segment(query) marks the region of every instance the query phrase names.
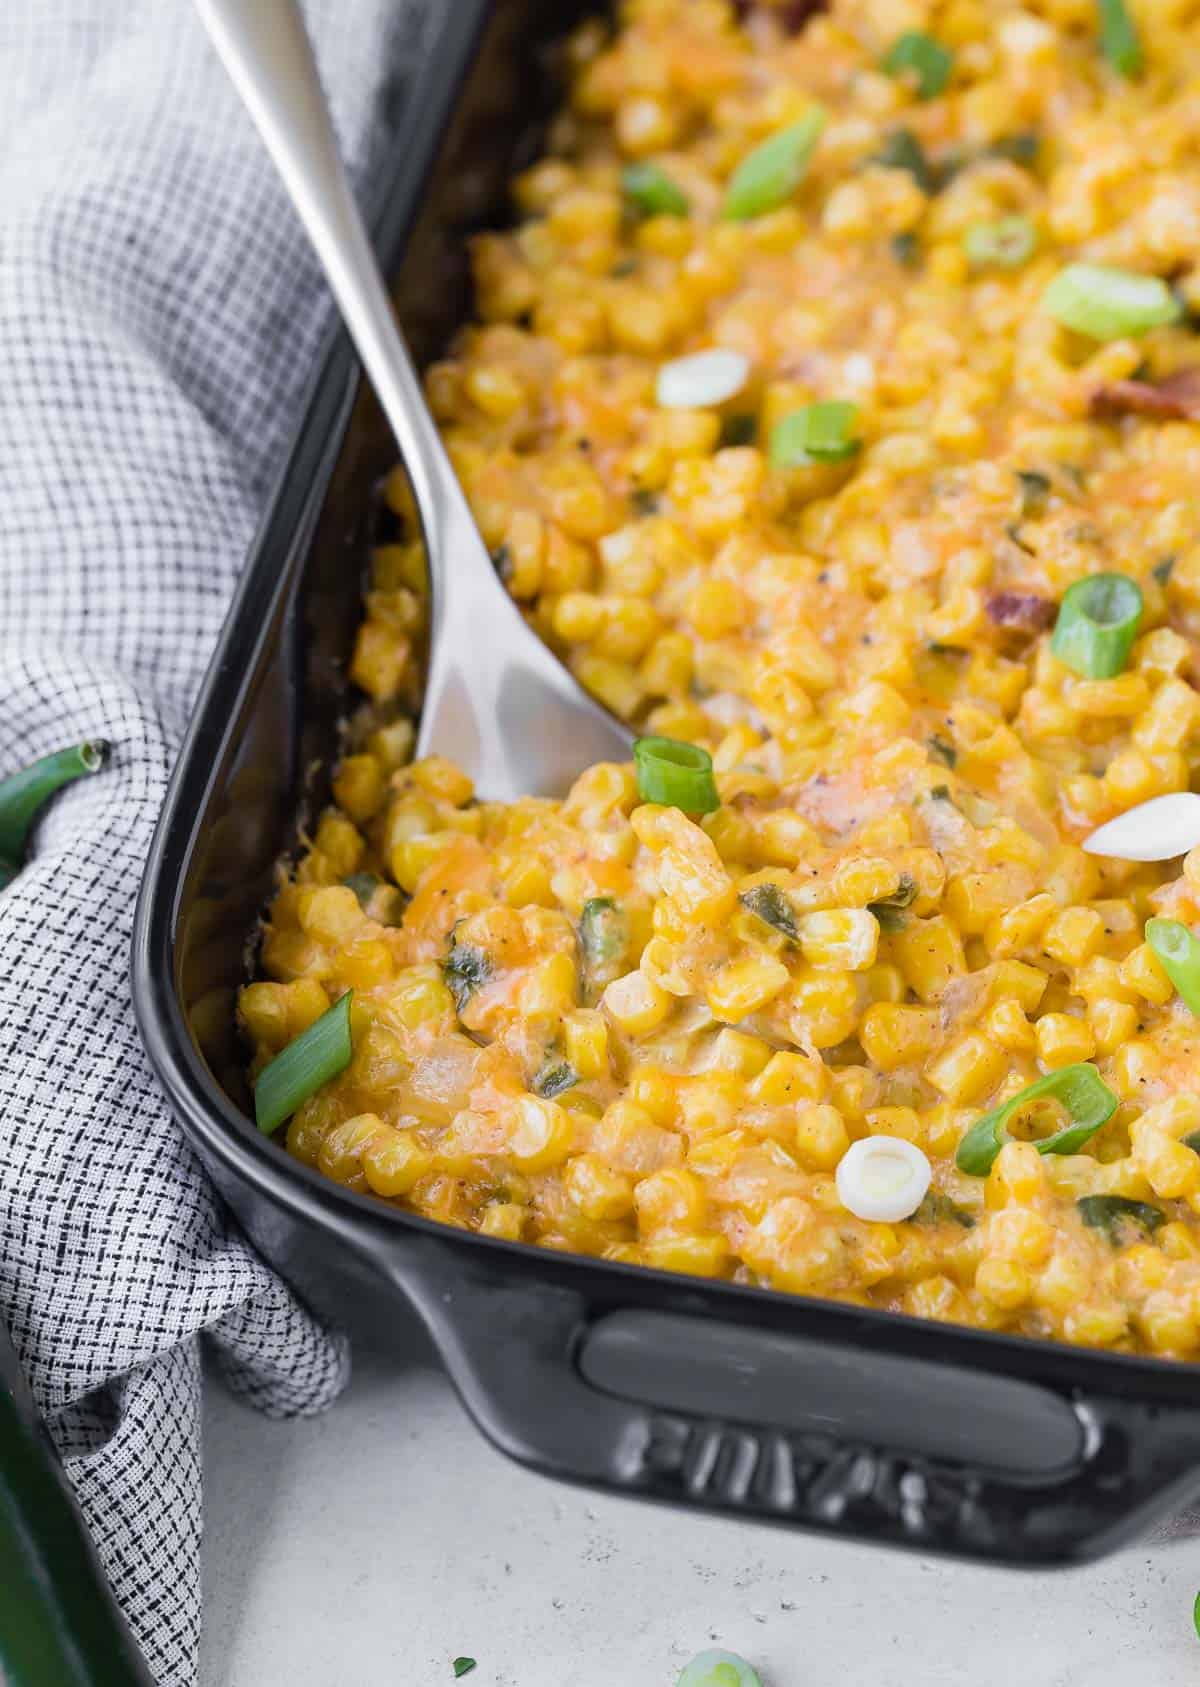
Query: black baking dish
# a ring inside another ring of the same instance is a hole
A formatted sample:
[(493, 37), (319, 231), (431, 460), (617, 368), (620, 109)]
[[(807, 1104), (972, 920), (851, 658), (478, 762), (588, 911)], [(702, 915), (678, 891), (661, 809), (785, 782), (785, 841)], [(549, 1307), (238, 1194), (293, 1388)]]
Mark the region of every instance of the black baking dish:
[[(416, 1304), (472, 1416), (502, 1450), (547, 1474), (705, 1510), (1010, 1564), (1065, 1564), (1104, 1552), (1181, 1506), (1197, 1487), (1200, 1464), (1200, 1377), (1190, 1367), (988, 1334), (827, 1302), (553, 1253), (438, 1226), (332, 1184), (260, 1135), (236, 1098), (233, 1055), (206, 1061), (189, 1019), (192, 1003), (244, 977), (244, 945), (315, 768), (331, 762), (347, 700), (343, 672), (356, 622), (371, 486), (391, 463), (392, 446), (344, 335), (337, 336), (319, 373), (297, 444), (250, 559), (205, 683), (150, 854), (136, 922), (132, 982), (143, 1036), (183, 1130), (257, 1246), (317, 1309), (335, 1316), (349, 1295), (372, 1306), (382, 1332), (395, 1294)], [(467, 309), (464, 231), (504, 215), (503, 187), (550, 78), (540, 46), (588, 8), (558, 0), (454, 0), (381, 182), (387, 193), (376, 236), (418, 357), (433, 356)]]

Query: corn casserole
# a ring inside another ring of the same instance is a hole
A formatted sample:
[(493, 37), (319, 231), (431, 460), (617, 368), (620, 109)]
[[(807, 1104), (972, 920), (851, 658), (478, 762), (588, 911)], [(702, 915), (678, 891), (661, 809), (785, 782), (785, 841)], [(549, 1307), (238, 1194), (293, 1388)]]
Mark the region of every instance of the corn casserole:
[(477, 318), (426, 375), (428, 398), (498, 570), (532, 624), (590, 691), (640, 735), (638, 764), (586, 767), (565, 799), (491, 804), (447, 761), (409, 762), (421, 677), (426, 565), (403, 473), (386, 482), (396, 533), (376, 550), (349, 677), (361, 695), (332, 795), (268, 911), (258, 977), (239, 996), (253, 1082), (340, 1012), (345, 1054), (280, 1111), (290, 1152), (347, 1187), (489, 1236), (1030, 1335), (1182, 1359), (1200, 1358), (1200, 844), (1190, 790), (1200, 768), (1200, 24), (1181, 0), (833, 0), (831, 5), (625, 0), (615, 25), (585, 24), (565, 48), (570, 92), (539, 161), (514, 182), (515, 226), (474, 240)]

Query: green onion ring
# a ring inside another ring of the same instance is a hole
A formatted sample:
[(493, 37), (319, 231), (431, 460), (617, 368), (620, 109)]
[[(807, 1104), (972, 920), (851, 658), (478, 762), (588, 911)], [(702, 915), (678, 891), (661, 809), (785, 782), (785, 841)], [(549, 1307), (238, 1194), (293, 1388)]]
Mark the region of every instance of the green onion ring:
[(634, 742), (634, 757), (638, 792), (642, 801), (676, 807), (687, 814), (697, 816), (712, 812), (721, 805), (713, 774), (712, 758), (706, 750), (686, 742), (663, 737), (642, 737)]
[(1095, 574), (1073, 584), (1063, 597), (1050, 646), (1055, 657), (1079, 676), (1091, 679), (1111, 678), (1124, 670), (1140, 624), (1144, 602), (1140, 588), (1132, 579), (1117, 573)]
[(1003, 1146), (1011, 1139), (1007, 1127), (1010, 1120), (1032, 1102), (1048, 1097), (1058, 1100), (1069, 1114), (1073, 1123), (1034, 1144), (1039, 1154), (1075, 1154), (1115, 1112), (1119, 1099), (1108, 1089), (1091, 1063), (1078, 1063), (1059, 1069), (1031, 1083), (1010, 1100), (981, 1117), (961, 1141), (955, 1157), (958, 1169), (969, 1175), (986, 1176)]

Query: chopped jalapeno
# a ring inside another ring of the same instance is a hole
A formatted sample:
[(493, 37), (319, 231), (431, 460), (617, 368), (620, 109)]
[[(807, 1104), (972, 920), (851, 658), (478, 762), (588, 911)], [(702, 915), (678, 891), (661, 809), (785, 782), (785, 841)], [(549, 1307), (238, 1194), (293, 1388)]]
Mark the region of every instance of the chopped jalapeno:
[(1048, 476), (1036, 471), (1017, 471), (1016, 476), (1020, 486), (1021, 498), (1021, 512), (1023, 517), (1035, 517), (1043, 513), (1051, 490), (1051, 482)]
[(778, 886), (768, 882), (753, 887), (739, 895), (739, 901), (755, 916), (794, 942), (799, 942), (800, 934), (793, 906), (787, 896)]
[(971, 1212), (940, 1192), (930, 1191), (912, 1216), (913, 1222), (930, 1224), (954, 1223), (965, 1229), (973, 1229), (977, 1220)]
[(937, 173), (925, 154), (920, 142), (910, 129), (902, 127), (890, 132), (885, 138), (883, 146), (874, 161), (886, 168), (908, 171), (924, 194), (932, 196), (937, 190), (939, 181)]
[(456, 1009), (460, 1015), (475, 992), (492, 976), (493, 968), (491, 959), (485, 951), (474, 945), (453, 940), (451, 948), (443, 964), (443, 976), (454, 998)]
[(757, 433), (757, 418), (754, 414), (740, 413), (723, 417), (719, 438), (719, 448), (738, 447), (745, 446), (753, 443)]
[(564, 1059), (552, 1060), (548, 1059), (533, 1079), (532, 1087), (535, 1093), (546, 1099), (553, 1099), (576, 1085), (580, 1081), (579, 1074), (571, 1064)]
[(1092, 1195), (1078, 1199), (1076, 1205), (1084, 1224), (1102, 1232), (1113, 1247), (1119, 1247), (1131, 1240), (1142, 1240), (1152, 1235), (1165, 1221), (1165, 1215), (1157, 1206), (1117, 1195)]

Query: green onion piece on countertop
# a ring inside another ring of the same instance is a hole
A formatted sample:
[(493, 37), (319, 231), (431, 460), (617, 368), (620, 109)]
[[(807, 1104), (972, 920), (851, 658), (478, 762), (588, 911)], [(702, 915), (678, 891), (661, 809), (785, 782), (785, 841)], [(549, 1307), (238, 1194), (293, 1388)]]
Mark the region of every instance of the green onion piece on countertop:
[(883, 67), (890, 76), (913, 80), (919, 98), (927, 100), (936, 96), (945, 89), (953, 69), (953, 54), (932, 36), (920, 31), (909, 31), (899, 37), (883, 60)]
[(1184, 308), (1162, 278), (1109, 266), (1077, 262), (1062, 269), (1045, 290), (1041, 303), (1048, 314), (1065, 326), (1094, 340), (1105, 341), (1144, 334), (1154, 328), (1179, 321)]
[(1012, 215), (992, 221), (981, 221), (969, 225), (963, 236), (963, 247), (969, 261), (974, 268), (1018, 269), (1032, 257), (1037, 245), (1037, 229), (1027, 217)]
[(1193, 1622), (1197, 1635), (1200, 1636), (1200, 1593), (1197, 1593), (1193, 1607)]
[(800, 120), (769, 137), (744, 158), (732, 175), (726, 193), (722, 214), (728, 219), (745, 220), (775, 209), (790, 199), (801, 182), (825, 124), (826, 114), (818, 105), (809, 111)]
[(1143, 595), (1135, 581), (1118, 573), (1100, 573), (1076, 582), (1064, 593), (1050, 645), (1054, 656), (1076, 674), (1089, 679), (1110, 679), (1124, 670), (1138, 631), (1143, 610)]
[(255, 1117), (258, 1127), (265, 1135), (273, 1132), (326, 1083), (343, 1071), (349, 1063), (353, 1052), (350, 1023), (352, 991), (347, 991), (339, 1000), (294, 1040), (262, 1070), (254, 1086)]
[(856, 454), (862, 446), (856, 434), (859, 407), (845, 400), (827, 400), (808, 405), (783, 417), (772, 430), (769, 447), (769, 458), (773, 467), (784, 469), (846, 460)]
[(1142, 69), (1143, 57), (1139, 37), (1124, 0), (1097, 0), (1099, 20), (1101, 51), (1114, 70), (1127, 79), (1136, 78)]
[(69, 783), (101, 770), (107, 762), (111, 748), (106, 741), (97, 739), (51, 754), (0, 781), (0, 889), (10, 882), (20, 868), (33, 824), (50, 797)]
[(467, 1656), (459, 1656), (454, 1659), (452, 1665), (454, 1678), (459, 1679), (476, 1668), (477, 1664), (475, 1659)]
[(1165, 1214), (1158, 1206), (1118, 1195), (1101, 1195), (1082, 1196), (1075, 1203), (1084, 1224), (1103, 1233), (1112, 1246), (1119, 1247), (1129, 1240), (1143, 1240), (1154, 1233), (1165, 1221)]
[(1190, 928), (1177, 919), (1153, 918), (1146, 922), (1145, 931), (1146, 941), (1162, 965), (1180, 997), (1194, 1014), (1200, 1014), (1200, 941)]
[(712, 1649), (699, 1654), (686, 1665), (677, 1678), (676, 1687), (763, 1687), (758, 1672), (738, 1655), (718, 1649)]
[(659, 166), (644, 162), (630, 165), (622, 172), (621, 183), (625, 198), (644, 216), (667, 215), (684, 217), (688, 214), (689, 200), (677, 184)]
[(955, 1157), (958, 1169), (969, 1175), (986, 1176), (1004, 1144), (1012, 1139), (1007, 1128), (1012, 1119), (1031, 1105), (1042, 1100), (1057, 1100), (1069, 1115), (1072, 1123), (1033, 1144), (1040, 1154), (1073, 1154), (1087, 1142), (1115, 1112), (1119, 1100), (1106, 1086), (1091, 1063), (1079, 1063), (1059, 1069), (1035, 1081), (1005, 1103), (981, 1117), (961, 1141)]
[(711, 813), (720, 806), (711, 757), (703, 748), (685, 742), (663, 737), (642, 737), (634, 742), (634, 756), (637, 787), (642, 801), (677, 807), (687, 815), (699, 816)]

